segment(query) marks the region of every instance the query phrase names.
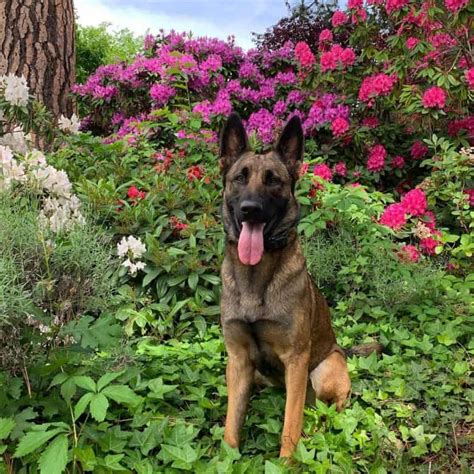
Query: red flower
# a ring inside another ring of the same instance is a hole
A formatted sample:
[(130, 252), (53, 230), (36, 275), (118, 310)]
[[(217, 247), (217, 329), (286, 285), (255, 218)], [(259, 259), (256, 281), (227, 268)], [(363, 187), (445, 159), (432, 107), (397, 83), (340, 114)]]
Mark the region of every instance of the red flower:
[(400, 260), (405, 261), (411, 262), (415, 263), (419, 261), (420, 255), (419, 251), (418, 250), (415, 246), (411, 245), (404, 245), (400, 250), (398, 253)]
[(420, 239), (420, 245), (424, 254), (428, 255), (435, 255), (435, 250), (438, 245), (440, 245), (440, 242), (432, 237), (428, 237), (426, 238)]
[(405, 160), (402, 156), (398, 155), (394, 157), (393, 157), (390, 164), (392, 169), (402, 169), (405, 165)]
[(311, 67), (315, 63), (315, 58), (310, 48), (307, 43), (303, 42), (298, 42), (295, 46), (295, 55), (298, 61), (302, 67), (307, 68)]
[(202, 167), (198, 165), (194, 165), (194, 166), (189, 167), (187, 171), (187, 177), (189, 181), (193, 181), (197, 179), (201, 179), (203, 176), (203, 171)]
[(391, 228), (397, 230), (404, 226), (406, 224), (405, 209), (400, 203), (396, 203), (388, 206), (384, 211), (380, 219), (381, 224)]
[(407, 213), (413, 216), (418, 216), (425, 213), (427, 205), (426, 196), (422, 189), (416, 188), (406, 193), (401, 200), (401, 203)]
[(330, 168), (325, 164), (318, 164), (314, 166), (313, 175), (318, 176), (327, 181), (331, 181), (332, 177), (332, 172)]
[(128, 198), (134, 200), (140, 200), (145, 198), (146, 196), (146, 192), (142, 191), (141, 191), (134, 185), (133, 185), (128, 189), (127, 194)]
[(338, 137), (342, 135), (349, 130), (349, 122), (340, 116), (339, 118), (334, 119), (331, 125), (333, 136)]
[(347, 175), (347, 169), (346, 165), (343, 161), (339, 161), (334, 167), (334, 173), (344, 177)]
[(367, 163), (367, 168), (369, 171), (378, 172), (384, 169), (385, 163), (385, 159), (387, 155), (386, 149), (381, 144), (373, 146), (370, 150), (369, 157)]
[(413, 37), (409, 37), (406, 42), (406, 45), (407, 49), (411, 50), (412, 49), (418, 44), (419, 44), (420, 40), (417, 38)]
[(422, 97), (422, 103), (425, 108), (444, 108), (446, 101), (446, 93), (441, 87), (433, 86), (425, 91)]
[(428, 147), (425, 145), (420, 141), (415, 141), (412, 146), (410, 152), (411, 150), (411, 155), (413, 159), (422, 159), (428, 152)]

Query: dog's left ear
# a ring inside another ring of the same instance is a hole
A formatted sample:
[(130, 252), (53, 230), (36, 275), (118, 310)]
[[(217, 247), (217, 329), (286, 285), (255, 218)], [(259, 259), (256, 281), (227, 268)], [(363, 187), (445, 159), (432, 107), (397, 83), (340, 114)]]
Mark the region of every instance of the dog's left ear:
[(233, 112), (228, 118), (221, 132), (220, 149), (220, 156), (222, 164), (224, 176), (235, 161), (245, 152), (249, 150), (249, 145), (247, 135), (243, 124), (239, 115)]
[(303, 158), (304, 140), (304, 134), (300, 118), (297, 116), (293, 116), (286, 124), (276, 145), (275, 149), (281, 159), (286, 166), (292, 178), (297, 181), (299, 169)]

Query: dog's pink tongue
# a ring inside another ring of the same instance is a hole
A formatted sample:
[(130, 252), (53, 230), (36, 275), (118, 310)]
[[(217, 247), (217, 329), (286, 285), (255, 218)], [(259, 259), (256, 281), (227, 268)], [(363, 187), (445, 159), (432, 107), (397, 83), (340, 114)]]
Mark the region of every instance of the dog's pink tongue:
[(263, 255), (264, 250), (263, 233), (264, 223), (253, 224), (248, 222), (243, 222), (238, 244), (238, 252), (240, 261), (245, 265), (257, 265), (260, 261)]

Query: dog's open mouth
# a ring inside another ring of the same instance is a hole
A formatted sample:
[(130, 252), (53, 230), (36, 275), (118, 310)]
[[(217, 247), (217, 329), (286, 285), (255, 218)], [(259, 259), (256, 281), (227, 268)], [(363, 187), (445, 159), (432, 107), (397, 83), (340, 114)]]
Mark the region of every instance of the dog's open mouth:
[(264, 232), (265, 223), (254, 223), (245, 221), (247, 222), (242, 222), (242, 228), (238, 243), (238, 253), (241, 263), (245, 265), (256, 265), (261, 261), (264, 251)]

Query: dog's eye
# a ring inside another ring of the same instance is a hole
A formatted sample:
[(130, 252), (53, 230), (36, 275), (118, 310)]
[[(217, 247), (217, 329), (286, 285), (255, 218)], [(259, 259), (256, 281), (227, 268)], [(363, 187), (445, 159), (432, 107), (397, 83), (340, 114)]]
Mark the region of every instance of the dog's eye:
[(273, 174), (271, 171), (268, 171), (265, 177), (265, 184), (269, 186), (276, 186), (281, 184), (281, 179)]
[(245, 175), (241, 173), (234, 177), (234, 181), (240, 184), (245, 184), (246, 180), (246, 176)]

